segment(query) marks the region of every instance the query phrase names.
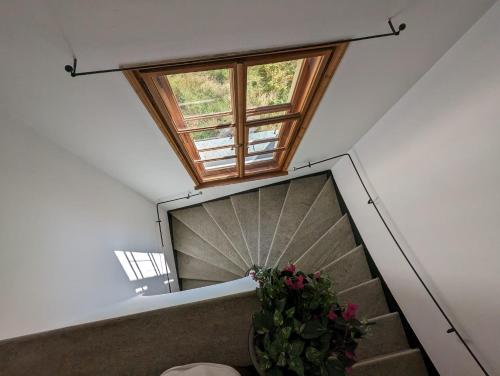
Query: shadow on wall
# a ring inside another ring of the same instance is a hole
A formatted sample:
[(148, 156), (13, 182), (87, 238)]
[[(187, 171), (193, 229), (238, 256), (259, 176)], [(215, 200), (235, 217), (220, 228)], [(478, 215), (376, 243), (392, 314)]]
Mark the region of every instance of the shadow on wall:
[(155, 295), (165, 294), (169, 292), (168, 283), (174, 280), (168, 278), (171, 271), (162, 252), (152, 252), (130, 251), (114, 250), (115, 255), (137, 294), (148, 296)]

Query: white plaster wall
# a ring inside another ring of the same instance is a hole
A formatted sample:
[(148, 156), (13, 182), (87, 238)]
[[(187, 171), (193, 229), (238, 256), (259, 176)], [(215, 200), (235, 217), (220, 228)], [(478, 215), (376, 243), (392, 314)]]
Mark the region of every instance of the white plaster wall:
[[(138, 282), (130, 282), (113, 253), (114, 250), (156, 251), (160, 249), (154, 204), (133, 191), (27, 128), (16, 126), (4, 119), (0, 127), (0, 339), (56, 328), (84, 321), (86, 317), (103, 318), (95, 313), (105, 309), (113, 316), (128, 313), (127, 302), (138, 301), (135, 289), (140, 285), (160, 283), (152, 278)], [(148, 310), (151, 300), (143, 299), (137, 310)]]
[[(408, 254), (471, 347), (485, 364), (492, 375), (500, 375), (500, 360), (498, 353), (500, 342), (500, 236), (500, 66), (500, 5), (498, 1), (412, 88), (353, 148), (374, 195)], [(366, 204), (366, 198), (347, 161), (343, 160), (334, 166), (333, 174), (374, 259), (403, 310), (442, 375), (481, 375), (454, 335), (444, 334), (448, 326), (426, 296), (385, 231), (371, 206)]]

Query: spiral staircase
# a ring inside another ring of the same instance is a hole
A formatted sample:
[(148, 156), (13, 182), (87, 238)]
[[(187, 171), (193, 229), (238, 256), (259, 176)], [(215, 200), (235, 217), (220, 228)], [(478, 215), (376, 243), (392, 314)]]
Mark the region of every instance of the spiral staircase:
[(378, 376), (419, 376), (428, 374), (421, 352), (410, 347), (399, 313), (390, 311), (386, 299), (381, 282), (370, 270), (363, 245), (356, 243), (348, 214), (342, 212), (331, 176), (327, 172), (296, 179), (171, 212), (172, 234), (180, 285), (183, 290), (203, 287), (240, 278), (254, 265), (271, 267), (275, 266), (282, 267), (291, 262), (297, 264), (298, 268), (307, 272), (322, 271), (331, 277), (340, 302), (354, 302), (360, 305), (359, 316), (375, 323), (371, 328), (371, 334), (361, 341), (357, 354), (358, 361), (353, 370), (353, 375)]

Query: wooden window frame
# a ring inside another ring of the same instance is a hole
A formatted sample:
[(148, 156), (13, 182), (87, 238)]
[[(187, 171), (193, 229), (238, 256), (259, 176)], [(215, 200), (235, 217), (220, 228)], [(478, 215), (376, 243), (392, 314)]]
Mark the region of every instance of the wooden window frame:
[[(251, 52), (247, 54), (209, 57), (202, 59), (164, 62), (161, 68), (135, 69), (123, 72), (146, 107), (195, 183), (195, 189), (285, 175), (292, 159), (331, 80), (347, 48), (347, 42), (325, 47), (298, 49), (276, 52), (269, 50), (261, 53)], [(211, 70), (213, 69), (229, 69), (232, 107), (231, 111), (217, 114), (206, 114), (188, 118), (185, 120), (199, 119), (232, 114), (233, 122), (195, 129), (181, 128), (179, 124), (184, 124), (184, 119), (165, 75), (172, 74)], [(290, 103), (246, 109), (246, 96), (247, 70), (250, 66), (293, 60), (298, 59), (310, 59), (301, 65)], [(194, 132), (212, 129), (226, 129), (232, 128), (234, 144), (198, 149), (189, 135)], [(277, 137), (248, 142), (250, 128), (271, 124), (282, 124)], [(234, 155), (202, 160), (198, 152), (234, 148)], [(236, 167), (206, 170), (202, 163), (236, 158)], [(273, 151), (265, 150), (254, 152), (248, 152), (248, 146), (277, 141), (276, 147)], [(269, 153), (274, 152), (273, 159), (245, 164), (245, 158)], [(284, 115), (252, 119), (246, 117), (286, 111)]]

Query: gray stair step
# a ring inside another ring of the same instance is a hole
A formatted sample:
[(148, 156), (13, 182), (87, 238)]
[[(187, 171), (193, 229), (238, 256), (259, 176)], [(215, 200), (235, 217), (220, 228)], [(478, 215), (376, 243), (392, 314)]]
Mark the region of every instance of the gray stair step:
[(182, 290), (187, 290), (204, 287), (212, 285), (219, 283), (214, 281), (210, 281), (191, 279), (181, 279)]
[(428, 374), (420, 352), (418, 349), (412, 349), (390, 354), (384, 355), (356, 363), (353, 367), (352, 376), (427, 376)]
[(203, 206), (199, 205), (185, 209), (177, 210), (172, 212), (172, 215), (177, 219), (183, 223), (204, 240), (219, 251), (227, 258), (243, 270), (247, 270), (251, 265), (247, 265), (232, 245), (226, 236), (210, 216)]
[(320, 237), (316, 241), (296, 262), (299, 268), (307, 272), (314, 272), (331, 263), (351, 250), (356, 246), (355, 240), (347, 214), (346, 214), (332, 226)]
[(330, 228), (340, 219), (342, 215), (331, 177), (326, 182), (301, 223), (285, 248), (277, 264), (280, 268), (286, 265), (291, 261), (297, 260), (305, 252)]
[(362, 244), (330, 264), (326, 266), (321, 270), (329, 275), (333, 282), (333, 288), (337, 291), (341, 291), (355, 286), (372, 279), (371, 273), (368, 266)]
[(369, 320), (370, 323), (374, 323), (375, 325), (370, 326), (368, 335), (359, 341), (359, 345), (356, 351), (357, 360), (362, 360), (382, 355), (401, 351), (409, 348), (408, 342), (400, 318), (399, 313), (395, 312), (376, 317)]
[(234, 264), (217, 250), (181, 222), (175, 218), (172, 218), (173, 246), (176, 251), (183, 253), (212, 265), (216, 266), (237, 275), (244, 276), (244, 270)]
[(244, 260), (247, 265), (252, 265), (252, 261), (250, 258), (248, 249), (240, 225), (230, 198), (222, 199), (203, 204), (206, 210), (227, 237), (240, 256)]
[(262, 188), (259, 191), (259, 250), (258, 265), (262, 266), (265, 262), (267, 258), (272, 241), (284, 202), (290, 184), (281, 184)]
[(354, 303), (359, 305), (358, 314), (358, 318), (372, 318), (390, 313), (385, 297), (380, 280), (376, 278), (340, 292), (336, 295), (340, 304)]
[(243, 234), (246, 243), (250, 258), (252, 262), (250, 266), (258, 263), (258, 233), (259, 227), (258, 223), (259, 217), (259, 195), (258, 191), (250, 192), (231, 196), (231, 200)]
[(327, 178), (325, 174), (310, 177), (297, 179), (291, 181), (285, 200), (271, 245), (267, 260), (266, 261), (266, 266), (270, 267), (274, 266), (303, 219), (324, 185)]
[(237, 279), (241, 277), (218, 267), (177, 251), (178, 277), (184, 279), (192, 279), (222, 282)]

